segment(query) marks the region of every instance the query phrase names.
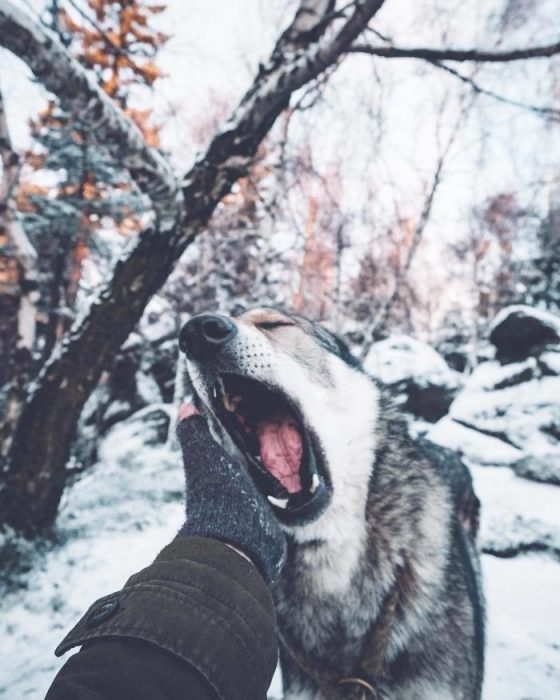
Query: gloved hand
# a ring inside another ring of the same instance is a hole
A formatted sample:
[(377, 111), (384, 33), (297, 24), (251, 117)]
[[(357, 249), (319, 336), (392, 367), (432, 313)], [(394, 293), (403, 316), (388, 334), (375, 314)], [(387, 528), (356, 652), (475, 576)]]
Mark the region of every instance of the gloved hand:
[(196, 410), (194, 406), (186, 405), (181, 408), (177, 434), (182, 449), (186, 481), (186, 521), (177, 536), (190, 536), (194, 535), (216, 539), (232, 546), (248, 556), (258, 568), (268, 584), (276, 579), (285, 561), (286, 551), (285, 537), (270, 506), (251, 480), (212, 437), (205, 419)]

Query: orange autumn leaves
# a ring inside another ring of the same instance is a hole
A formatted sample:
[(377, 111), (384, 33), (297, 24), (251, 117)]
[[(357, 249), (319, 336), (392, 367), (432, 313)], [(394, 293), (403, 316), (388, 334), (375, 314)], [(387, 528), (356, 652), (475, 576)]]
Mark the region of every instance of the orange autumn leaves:
[(158, 51), (167, 41), (169, 37), (151, 26), (151, 19), (165, 10), (165, 5), (139, 0), (87, 0), (89, 23), (83, 16), (73, 15), (62, 9), (60, 18), (66, 30), (79, 39), (78, 58), (86, 67), (94, 71), (103, 90), (116, 101), (141, 130), (149, 146), (159, 147), (159, 127), (151, 122), (151, 109), (137, 109), (128, 105), (131, 86), (151, 87), (163, 73), (154, 61)]
[[(79, 7), (74, 3), (67, 4), (66, 8), (59, 5), (52, 25), (71, 39), (70, 50), (80, 62), (94, 73), (100, 86), (138, 126), (149, 146), (156, 147), (160, 145), (160, 125), (154, 123), (152, 109), (130, 106), (130, 90), (134, 86), (151, 88), (162, 73), (155, 61), (159, 50), (170, 37), (151, 26), (151, 19), (165, 10), (165, 5), (142, 0), (83, 0)], [(67, 115), (59, 109), (56, 101), (51, 99), (35, 119), (30, 121), (31, 133), (35, 140), (47, 129), (65, 131), (64, 138), (69, 139), (77, 147), (85, 149), (88, 135), (78, 123), (73, 126)], [(104, 183), (87, 166), (80, 181), (72, 182), (57, 187), (56, 197), (79, 196), (83, 202), (104, 199), (116, 190), (130, 191), (130, 182)], [(18, 209), (23, 212), (33, 211), (33, 195), (47, 196), (50, 187), (36, 184), (36, 178), (22, 178), (18, 194)], [(48, 153), (42, 148), (35, 147), (26, 152), (25, 163), (35, 173), (44, 169)], [(117, 227), (120, 233), (126, 236), (136, 233), (141, 227), (140, 219), (124, 211)], [(94, 216), (87, 224), (94, 229), (100, 225)]]

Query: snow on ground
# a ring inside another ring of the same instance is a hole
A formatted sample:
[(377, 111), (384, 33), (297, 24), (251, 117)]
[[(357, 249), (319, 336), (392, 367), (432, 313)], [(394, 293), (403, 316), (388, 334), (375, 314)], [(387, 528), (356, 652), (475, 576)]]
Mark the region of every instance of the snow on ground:
[(543, 555), (529, 555), (508, 560), (485, 555), (483, 559), (483, 571), (487, 601), (488, 628), (487, 632), (488, 646), (484, 692), (484, 700), (557, 700), (560, 696), (560, 614), (558, 610), (558, 593), (560, 589), (560, 564)]
[[(156, 441), (163, 408), (152, 407), (115, 426), (102, 443), (99, 463), (68, 489), (57, 528), (58, 543), (35, 555), (28, 573), (21, 576), (21, 588), (3, 595), (0, 602), (0, 631), (2, 667), (0, 673), (0, 699), (42, 698), (63, 660), (54, 658), (53, 648), (94, 599), (122, 586), (127, 577), (149, 562), (172, 537), (182, 521), (183, 477), (178, 453)], [(485, 554), (483, 558), (488, 615), (488, 644), (484, 700), (554, 700), (560, 697), (560, 613), (557, 605), (560, 586), (560, 565), (551, 553), (530, 553), (505, 559)], [(560, 490), (553, 486), (528, 482), (514, 475), (508, 468), (473, 466), (476, 489), (483, 503), (482, 540), (486, 548), (497, 542), (506, 545), (516, 519), (521, 519), (520, 532), (552, 536), (560, 527)], [(271, 697), (281, 697), (281, 682), (277, 674), (271, 688)]]
[(177, 531), (182, 521), (183, 476), (178, 454), (170, 452), (166, 446), (145, 444), (154, 440), (153, 429), (144, 421), (131, 420), (120, 423), (111, 431), (101, 447), (101, 461), (70, 488), (64, 500), (57, 531), (62, 543), (36, 558), (30, 573), (23, 578), (24, 588), (4, 595), (0, 604), (0, 630), (2, 667), (0, 671), (0, 697), (9, 700), (24, 698), (42, 698), (57, 670), (65, 661), (54, 657), (53, 650), (71, 626), (97, 597), (120, 588), (131, 574), (148, 564)]

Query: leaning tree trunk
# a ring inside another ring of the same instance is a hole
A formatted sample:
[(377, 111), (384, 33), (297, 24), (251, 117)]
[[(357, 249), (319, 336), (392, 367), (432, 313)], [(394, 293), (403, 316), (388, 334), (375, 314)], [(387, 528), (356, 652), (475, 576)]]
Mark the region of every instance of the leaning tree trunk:
[(337, 62), (385, 0), (358, 0), (341, 12), (333, 13), (331, 0), (303, 0), (294, 20), (278, 41), (268, 62), (260, 70), (247, 94), (214, 137), (207, 150), (178, 186), (166, 162), (144, 143), (138, 130), (97, 87), (52, 35), (34, 23), (7, 0), (0, 0), (0, 43), (23, 59), (45, 86), (59, 97), (64, 108), (90, 127), (93, 133), (130, 171), (140, 187), (151, 197), (155, 213), (154, 223), (140, 234), (127, 258), (117, 262), (112, 279), (81, 322), (76, 323), (44, 367), (18, 421), (3, 489), (0, 493), (0, 521), (28, 533), (49, 526), (54, 521), (65, 481), (65, 468), (81, 409), (99, 378), (141, 316), (150, 297), (161, 287), (186, 247), (204, 229), (214, 209), (239, 176), (245, 175), (258, 146), (289, 101), (292, 92), (318, 76), (325, 68)]

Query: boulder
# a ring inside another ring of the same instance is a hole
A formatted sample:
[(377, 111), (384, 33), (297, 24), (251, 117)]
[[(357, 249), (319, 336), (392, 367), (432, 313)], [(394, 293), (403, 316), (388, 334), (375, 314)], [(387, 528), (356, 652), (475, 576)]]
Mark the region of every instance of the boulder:
[[(524, 307), (510, 307), (499, 314), (493, 326), (492, 336), (497, 350), (497, 359), (481, 363), (475, 369), (451, 405), (447, 416), (438, 422), (427, 435), (429, 439), (457, 451), (476, 465), (506, 465), (512, 467), (519, 477), (558, 485), (560, 478), (560, 320), (552, 314)], [(525, 330), (517, 336), (512, 334), (515, 328)]]
[(514, 464), (513, 466), (517, 475), (535, 481), (552, 484), (560, 485), (560, 452), (544, 454), (537, 455), (528, 455)]
[(544, 376), (533, 357), (523, 363), (513, 363), (504, 367), (494, 363), (485, 363), (476, 368), (461, 392), (450, 407), (449, 418), (467, 428), (473, 429), (486, 436), (495, 438), (527, 454), (546, 454), (560, 450), (560, 376)]
[(407, 336), (394, 335), (373, 345), (364, 362), (364, 368), (393, 394), (397, 403), (401, 408), (417, 417), (434, 423), (447, 413), (449, 407), (461, 385), (461, 375), (450, 368), (442, 357), (431, 346)]
[(520, 516), (515, 516), (508, 521), (506, 526), (488, 533), (481, 549), (485, 553), (500, 557), (507, 558), (531, 552), (541, 552), (549, 554), (555, 559), (560, 558), (560, 529), (555, 529), (537, 519), (528, 520)]
[(513, 465), (523, 458), (523, 451), (496, 437), (490, 436), (452, 420), (449, 416), (445, 416), (433, 426), (427, 434), (427, 438), (431, 441), (455, 451), (471, 463), (486, 466)]
[(543, 375), (553, 376), (560, 375), (560, 345), (557, 350), (555, 349), (541, 354), (537, 359), (538, 365)]
[(490, 342), (496, 347), (496, 358), (502, 363), (516, 362), (525, 358), (538, 355), (548, 346), (560, 343), (560, 317), (550, 312), (522, 305), (506, 307), (495, 318), (490, 329)]

